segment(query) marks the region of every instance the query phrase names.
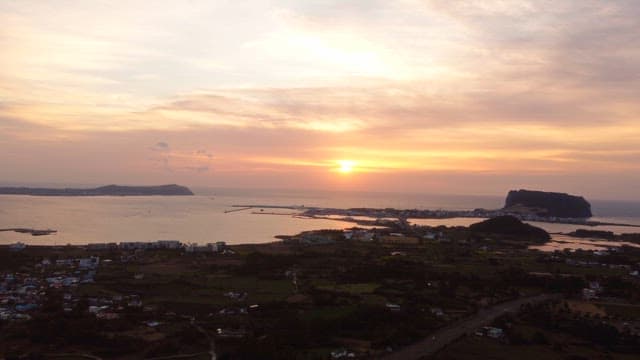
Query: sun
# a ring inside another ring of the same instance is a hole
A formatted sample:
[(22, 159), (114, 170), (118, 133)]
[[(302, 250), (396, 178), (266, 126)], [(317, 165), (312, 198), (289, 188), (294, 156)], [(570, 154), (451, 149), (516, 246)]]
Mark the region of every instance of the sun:
[(356, 164), (355, 161), (349, 160), (338, 160), (337, 162), (339, 166), (338, 171), (344, 174), (350, 173), (354, 171), (354, 168)]

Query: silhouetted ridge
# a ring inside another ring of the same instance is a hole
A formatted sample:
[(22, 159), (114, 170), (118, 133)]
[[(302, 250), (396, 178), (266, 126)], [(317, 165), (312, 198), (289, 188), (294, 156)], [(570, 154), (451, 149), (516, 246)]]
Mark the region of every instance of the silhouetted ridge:
[(169, 185), (151, 186), (131, 186), (109, 185), (96, 188), (83, 189), (71, 188), (60, 189), (50, 188), (5, 187), (0, 187), (0, 194), (23, 195), (50, 196), (151, 196), (155, 195), (172, 196), (185, 196), (194, 195), (192, 191), (186, 187), (174, 184)]
[(551, 239), (550, 235), (545, 230), (525, 223), (513, 216), (507, 215), (505, 216), (499, 216), (477, 223), (470, 225), (469, 229), (474, 233), (492, 234), (505, 235), (516, 238), (521, 238), (524, 240), (532, 240), (541, 242), (545, 242)]

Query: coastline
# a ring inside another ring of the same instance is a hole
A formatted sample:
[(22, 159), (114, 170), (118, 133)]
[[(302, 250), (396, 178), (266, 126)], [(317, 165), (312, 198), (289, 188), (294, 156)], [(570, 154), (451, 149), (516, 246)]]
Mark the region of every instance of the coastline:
[[(3, 196), (0, 212), (0, 228), (57, 229), (57, 233), (39, 237), (13, 232), (0, 232), (0, 243), (8, 244), (18, 242), (34, 244), (73, 244), (130, 241), (154, 241), (160, 239), (178, 239), (185, 242), (203, 244), (213, 241), (224, 241), (230, 244), (253, 243), (264, 243), (274, 241), (277, 235), (324, 229), (342, 229), (358, 226), (369, 228), (389, 225), (401, 211), (408, 217), (406, 226), (420, 225), (439, 226), (466, 226), (483, 220), (477, 212), (473, 217), (465, 217), (468, 210), (446, 210), (453, 208), (473, 208), (484, 204), (471, 201), (465, 204), (456, 197), (450, 203), (427, 200), (418, 200), (401, 207), (388, 207), (395, 213), (384, 214), (386, 204), (393, 205), (397, 198), (386, 199), (375, 207), (377, 200), (357, 199), (367, 206), (355, 208), (349, 207), (356, 199), (334, 199), (307, 198), (277, 194), (273, 198), (265, 194), (259, 195), (236, 196), (217, 195), (213, 199), (209, 196), (94, 197), (90, 199), (74, 197), (39, 197)], [(580, 228), (611, 231), (617, 234), (636, 232), (634, 227), (600, 225), (593, 227), (583, 223), (553, 221), (547, 222), (526, 221), (551, 233), (568, 233)], [(628, 218), (622, 217), (617, 221), (615, 215), (593, 219), (600, 224), (640, 225), (640, 216), (633, 212)], [(316, 213), (304, 213), (310, 209), (337, 209), (339, 215), (333, 216)], [(277, 209), (259, 208), (236, 208), (231, 204), (249, 204), (255, 206), (277, 206)], [(430, 204), (432, 209), (444, 208), (445, 210), (394, 210), (419, 208), (422, 202)], [(298, 204), (320, 204), (329, 206), (303, 206)], [(421, 213), (423, 218), (414, 218), (410, 216)], [(372, 216), (358, 216), (358, 211), (363, 214)], [(432, 216), (425, 216), (427, 211), (431, 212)], [(450, 217), (460, 214), (464, 217)]]

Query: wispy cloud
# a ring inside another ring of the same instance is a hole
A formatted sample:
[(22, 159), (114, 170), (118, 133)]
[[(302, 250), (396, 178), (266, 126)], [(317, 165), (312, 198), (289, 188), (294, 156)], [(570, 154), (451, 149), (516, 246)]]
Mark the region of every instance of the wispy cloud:
[[(156, 1), (152, 13), (145, 1), (113, 3), (81, 1), (54, 3), (27, 0), (0, 4), (0, 112), (0, 165), (14, 181), (33, 174), (32, 169), (47, 168), (51, 177), (82, 176), (100, 178), (117, 173), (125, 180), (157, 178), (206, 184), (217, 181), (233, 184), (247, 182), (257, 173), (274, 185), (302, 179), (316, 187), (335, 185), (329, 174), (337, 159), (354, 159), (361, 167), (358, 186), (374, 187), (399, 183), (404, 176), (416, 186), (434, 173), (434, 183), (446, 187), (445, 174), (473, 173), (476, 179), (508, 179), (525, 184), (527, 174), (542, 185), (544, 174), (563, 183), (581, 184), (602, 181), (597, 169), (607, 166), (627, 186), (640, 175), (635, 159), (640, 138), (640, 8), (634, 0), (578, 0), (556, 1), (496, 0), (485, 1), (435, 0), (301, 2), (297, 1), (191, 2)], [(63, 173), (49, 166), (57, 161), (74, 168)], [(71, 147), (87, 150), (86, 158)], [(104, 170), (91, 164), (99, 158)], [(606, 184), (591, 187), (606, 192)]]

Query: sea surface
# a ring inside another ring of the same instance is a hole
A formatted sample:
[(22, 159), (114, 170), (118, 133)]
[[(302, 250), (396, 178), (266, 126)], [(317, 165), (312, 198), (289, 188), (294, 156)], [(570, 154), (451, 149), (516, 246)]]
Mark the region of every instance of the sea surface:
[[(0, 232), (0, 245), (19, 241), (29, 244), (56, 245), (132, 241), (178, 240), (184, 243), (204, 243), (224, 241), (230, 244), (272, 242), (275, 235), (292, 235), (306, 230), (323, 229), (339, 229), (354, 227), (353, 223), (334, 220), (304, 219), (293, 217), (288, 209), (265, 209), (265, 212), (277, 212), (283, 215), (258, 214), (259, 209), (225, 213), (233, 205), (296, 205), (343, 208), (355, 207), (436, 209), (457, 210), (480, 208), (501, 208), (504, 197), (350, 192), (278, 190), (196, 189), (197, 196), (109, 197), (47, 197), (0, 195), (0, 228), (58, 229), (57, 235), (34, 236), (12, 232)], [(594, 220), (629, 223), (640, 225), (640, 203), (605, 201), (592, 201)], [(458, 219), (415, 219), (414, 223), (429, 225), (468, 225), (482, 219)], [(579, 227), (574, 225), (533, 223), (551, 232), (568, 232)], [(617, 233), (640, 232), (640, 228), (628, 228), (605, 226), (594, 229), (613, 231)]]

